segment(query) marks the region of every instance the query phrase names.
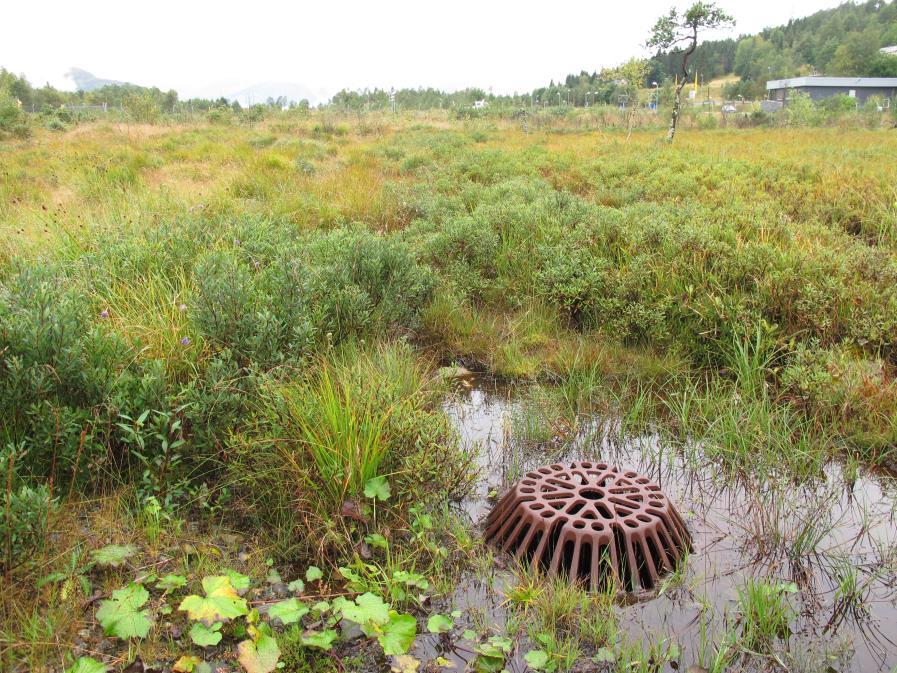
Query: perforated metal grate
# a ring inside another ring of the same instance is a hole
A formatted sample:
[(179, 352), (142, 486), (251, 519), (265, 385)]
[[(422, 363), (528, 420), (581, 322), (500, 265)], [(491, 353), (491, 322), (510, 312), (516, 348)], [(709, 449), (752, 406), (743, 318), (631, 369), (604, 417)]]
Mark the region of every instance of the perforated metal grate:
[(656, 484), (642, 475), (600, 462), (582, 461), (545, 466), (530, 472), (500, 499), (488, 517), (486, 525), (486, 539), (500, 548), (553, 574), (563, 573), (573, 580), (587, 581), (593, 589), (602, 587), (614, 576), (629, 591), (653, 588), (662, 574), (672, 570), (690, 544), (690, 539), (682, 518)]

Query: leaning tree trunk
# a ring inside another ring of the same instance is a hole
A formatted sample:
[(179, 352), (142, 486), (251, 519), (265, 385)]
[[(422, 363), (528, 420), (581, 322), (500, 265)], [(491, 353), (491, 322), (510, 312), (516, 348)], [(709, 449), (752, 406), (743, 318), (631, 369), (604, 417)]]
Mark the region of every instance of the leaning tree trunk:
[(676, 87), (674, 100), (670, 123), (668, 131), (667, 140), (668, 144), (672, 144), (675, 135), (681, 104), (681, 92), (686, 81), (683, 78), (683, 82)]
[(668, 130), (667, 140), (668, 144), (672, 144), (676, 131), (681, 105), (681, 93), (684, 87), (690, 78), (687, 68), (687, 63), (689, 58), (696, 49), (697, 43), (697, 31), (695, 28), (691, 37), (691, 44), (687, 50), (683, 53), (682, 67), (682, 78), (676, 88), (669, 129)]

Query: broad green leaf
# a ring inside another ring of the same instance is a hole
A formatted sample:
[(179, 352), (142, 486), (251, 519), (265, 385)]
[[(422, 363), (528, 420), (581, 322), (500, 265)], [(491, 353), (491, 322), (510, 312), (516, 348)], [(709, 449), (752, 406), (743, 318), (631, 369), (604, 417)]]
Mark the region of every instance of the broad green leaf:
[(97, 621), (101, 624), (106, 634), (115, 636), (121, 639), (137, 638), (145, 638), (152, 623), (148, 610), (139, 610), (149, 598), (149, 594), (143, 586), (132, 582), (125, 588), (113, 591), (112, 598), (101, 602), (96, 614)]
[(448, 617), (439, 614), (435, 614), (430, 616), (427, 622), (427, 628), (430, 633), (445, 633), (450, 631), (453, 627), (453, 621)]
[(308, 614), (309, 610), (305, 605), (296, 598), (291, 598), (274, 604), (270, 606), (268, 614), (270, 619), (279, 619), (283, 625), (288, 625), (298, 622), (304, 615)]
[(91, 552), (91, 556), (94, 562), (100, 565), (116, 567), (120, 566), (125, 560), (137, 552), (137, 548), (132, 545), (119, 545), (111, 544)]
[(221, 622), (216, 622), (209, 627), (200, 622), (195, 622), (191, 628), (190, 632), (190, 636), (193, 642), (201, 647), (205, 647), (217, 645), (221, 641), (222, 637), (220, 631), (223, 626)]
[(269, 584), (275, 584), (282, 583), (282, 578), (277, 569), (271, 568), (268, 573), (266, 580)]
[(534, 650), (529, 652), (523, 657), (528, 666), (536, 670), (542, 670), (547, 666), (549, 659), (548, 653), (543, 650)]
[(296, 579), (288, 584), (288, 590), (295, 593), (301, 593), (305, 590), (305, 585), (304, 581), (300, 579)]
[(174, 664), (172, 670), (176, 673), (193, 673), (195, 670), (202, 662), (200, 658), (194, 655), (182, 655)]
[(238, 660), (248, 673), (270, 673), (275, 670), (281, 653), (275, 638), (260, 631), (255, 640), (244, 640), (238, 644)]
[(366, 482), (364, 488), (364, 495), (371, 499), (385, 501), (389, 499), (391, 495), (389, 484), (384, 476), (379, 476), (371, 479)]
[(203, 578), (202, 583), (206, 596), (191, 595), (184, 598), (178, 609), (187, 612), (190, 619), (203, 622), (208, 626), (217, 621), (225, 622), (231, 619), (248, 614), (248, 607), (246, 601), (239, 597), (227, 576), (210, 576)]
[(250, 578), (246, 575), (242, 574), (231, 569), (225, 569), (223, 572), (230, 580), (232, 587), (241, 595), (250, 587)]
[(411, 615), (403, 615), (390, 610), (388, 623), (384, 626), (382, 632), (376, 637), (386, 655), (401, 655), (407, 653), (416, 638), (416, 619)]
[(479, 639), (479, 635), (474, 631), (469, 629), (465, 629), (462, 635), (464, 639), (472, 641), (476, 641)]
[(310, 582), (314, 582), (321, 579), (323, 577), (323, 573), (321, 569), (315, 566), (309, 566), (306, 572), (306, 581)]
[(369, 592), (367, 592), (355, 598), (355, 603), (347, 603), (343, 606), (342, 611), (343, 617), (360, 625), (374, 624), (381, 625), (386, 624), (389, 620), (389, 611), (388, 607), (381, 598)]
[(108, 669), (106, 665), (88, 656), (85, 656), (78, 659), (73, 666), (68, 669), (65, 673), (107, 673)]
[(173, 574), (169, 574), (159, 580), (155, 586), (160, 589), (165, 590), (172, 590), (186, 586), (186, 579), (184, 576)]
[(302, 634), (301, 641), (304, 646), (317, 648), (324, 650), (330, 650), (338, 637), (338, 633), (334, 630), (329, 629), (322, 632), (308, 631)]

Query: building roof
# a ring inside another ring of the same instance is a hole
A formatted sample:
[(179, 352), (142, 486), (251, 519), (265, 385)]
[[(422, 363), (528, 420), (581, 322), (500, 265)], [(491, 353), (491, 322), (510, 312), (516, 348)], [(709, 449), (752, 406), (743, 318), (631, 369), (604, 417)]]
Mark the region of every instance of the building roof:
[(794, 78), (768, 81), (766, 86), (767, 90), (783, 89), (805, 87), (838, 87), (861, 88), (897, 88), (897, 77), (837, 77), (809, 76)]

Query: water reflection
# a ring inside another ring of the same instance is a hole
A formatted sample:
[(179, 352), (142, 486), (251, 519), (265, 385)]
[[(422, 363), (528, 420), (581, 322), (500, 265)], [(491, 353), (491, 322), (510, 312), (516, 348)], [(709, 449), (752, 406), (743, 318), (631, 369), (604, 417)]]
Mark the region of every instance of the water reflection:
[[(461, 505), (474, 522), (480, 523), (497, 495), (531, 468), (565, 458), (600, 459), (642, 472), (661, 486), (685, 517), (695, 544), (682, 585), (620, 608), (620, 624), (630, 637), (648, 639), (672, 637), (681, 649), (684, 668), (696, 662), (703, 640), (718, 638), (736, 621), (737, 588), (749, 577), (796, 584), (795, 604), (798, 614), (787, 642), (781, 643), (780, 661), (752, 658), (733, 667), (738, 670), (766, 670), (891, 671), (897, 664), (897, 620), (895, 560), (897, 492), (893, 478), (845, 469), (837, 463), (828, 464), (819, 480), (798, 484), (784, 476), (763, 482), (751, 475), (723, 475), (718, 465), (705, 459), (699, 446), (673, 446), (654, 435), (622, 438), (614, 419), (593, 419), (564, 441), (549, 440), (539, 445), (516, 441), (512, 429), (520, 405), (512, 390), (482, 384), (460, 392), (445, 403), (464, 444), (476, 450), (479, 475), (473, 494)], [(506, 618), (501, 589), (509, 574), (498, 569), (492, 577), (473, 577), (459, 587), (448, 609), (462, 609), (466, 619), (502, 627)], [(437, 637), (421, 638), (418, 653), (424, 659), (438, 655), (454, 661), (462, 670), (472, 655)], [(508, 670), (526, 670), (519, 659)]]

